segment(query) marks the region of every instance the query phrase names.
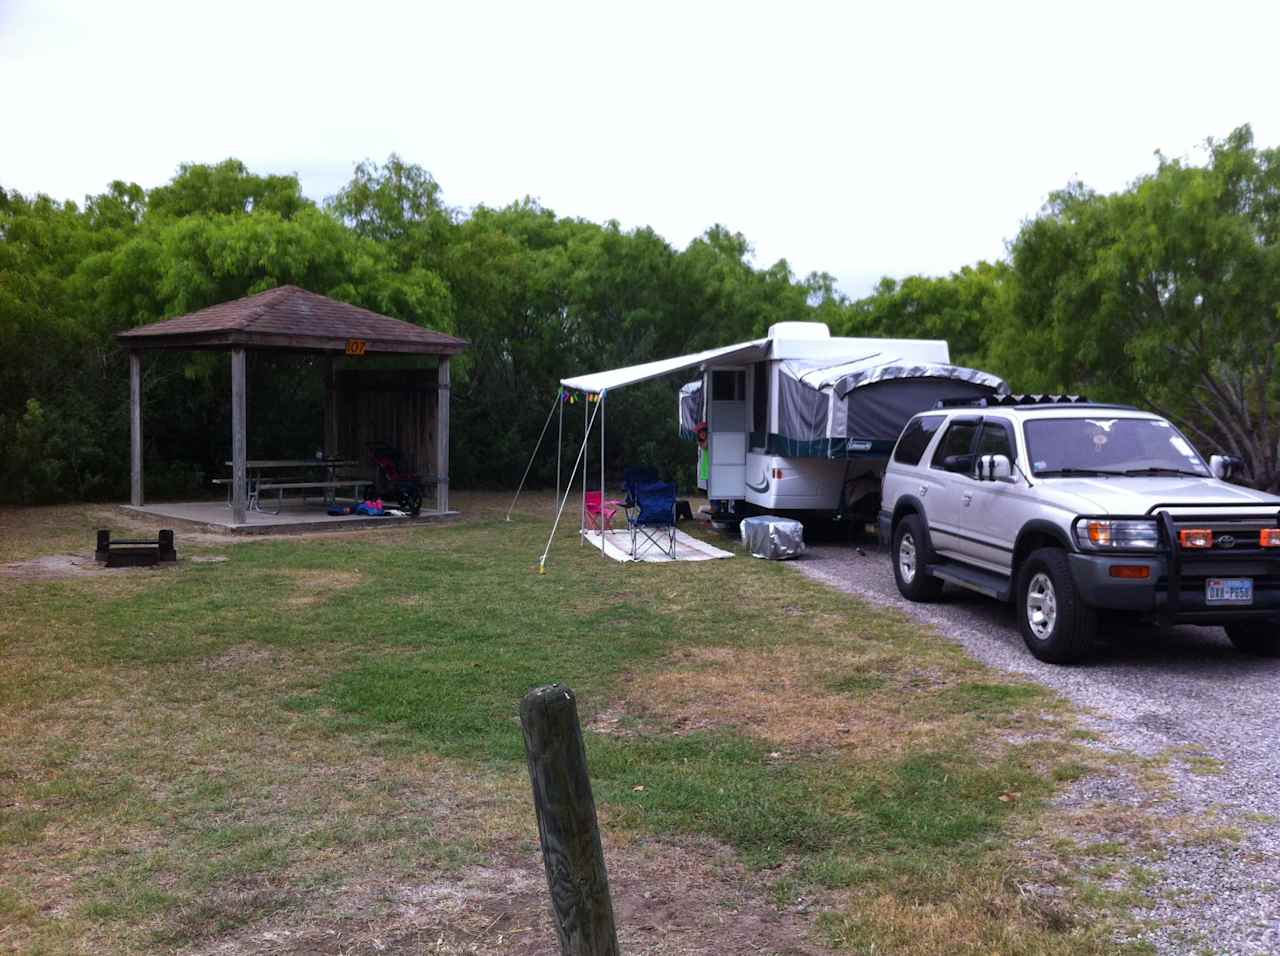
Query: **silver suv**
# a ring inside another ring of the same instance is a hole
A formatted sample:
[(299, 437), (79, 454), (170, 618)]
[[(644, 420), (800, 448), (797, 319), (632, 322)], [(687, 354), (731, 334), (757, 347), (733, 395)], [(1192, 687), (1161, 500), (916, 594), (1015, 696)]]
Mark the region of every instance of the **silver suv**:
[(1208, 464), (1167, 419), (1131, 407), (1094, 404), (1073, 397), (1009, 396), (954, 404), (913, 417), (900, 436), (883, 478), (880, 538), (890, 543), (898, 590), (913, 602), (935, 600), (946, 581), (1017, 605), (1018, 622), (1028, 648), (1039, 659), (1060, 664), (1080, 660), (1090, 650), (1099, 611), (1128, 611), (1154, 618), (1164, 627), (1177, 623), (1221, 624), (1239, 650), (1280, 657), (1280, 498), (1226, 482), (1236, 460), (1214, 455)]

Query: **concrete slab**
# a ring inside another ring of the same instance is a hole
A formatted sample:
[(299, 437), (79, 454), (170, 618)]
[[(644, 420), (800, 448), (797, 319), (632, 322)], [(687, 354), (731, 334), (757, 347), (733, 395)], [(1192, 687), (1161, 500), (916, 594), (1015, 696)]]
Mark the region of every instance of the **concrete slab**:
[(457, 511), (436, 512), (424, 510), (417, 518), (392, 516), (374, 517), (359, 515), (330, 516), (319, 504), (286, 503), (279, 514), (249, 512), (244, 523), (238, 524), (233, 522), (231, 509), (222, 501), (170, 502), (140, 506), (122, 505), (123, 510), (185, 525), (238, 534), (269, 534), (319, 532), (377, 527), (402, 527), (457, 516)]

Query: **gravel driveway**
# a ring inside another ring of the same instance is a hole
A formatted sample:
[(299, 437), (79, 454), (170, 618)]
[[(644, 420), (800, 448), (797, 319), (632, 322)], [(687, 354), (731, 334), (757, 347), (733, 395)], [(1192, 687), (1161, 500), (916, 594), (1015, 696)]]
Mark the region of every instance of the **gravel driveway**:
[[(1244, 832), (1240, 841), (1213, 841), (1197, 846), (1174, 845), (1164, 857), (1148, 864), (1160, 877), (1150, 891), (1150, 909), (1138, 914), (1156, 927), (1140, 934), (1162, 953), (1204, 952), (1238, 954), (1280, 954), (1280, 757), (1276, 753), (1280, 660), (1251, 659), (1234, 650), (1220, 629), (1184, 627), (1162, 635), (1157, 629), (1118, 624), (1105, 629), (1095, 656), (1083, 666), (1061, 667), (1038, 662), (1025, 648), (1011, 607), (949, 586), (942, 601), (933, 605), (909, 603), (898, 594), (886, 550), (867, 545), (865, 557), (848, 546), (817, 545), (793, 565), (800, 573), (872, 602), (899, 608), (965, 647), (979, 661), (1051, 687), (1091, 714), (1086, 726), (1102, 734), (1107, 747), (1147, 756), (1198, 751), (1223, 762), (1220, 773), (1205, 773), (1206, 761), (1170, 760), (1172, 794), (1157, 807), (1159, 813), (1219, 818)], [(1116, 792), (1118, 783), (1090, 776), (1066, 800), (1125, 800), (1130, 794)]]

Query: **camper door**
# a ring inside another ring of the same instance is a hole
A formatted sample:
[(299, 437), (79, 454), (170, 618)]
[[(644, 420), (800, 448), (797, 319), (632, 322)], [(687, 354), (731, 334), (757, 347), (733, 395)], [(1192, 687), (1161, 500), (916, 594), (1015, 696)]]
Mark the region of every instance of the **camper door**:
[(736, 500), (745, 498), (747, 435), (746, 373), (743, 369), (716, 369), (708, 372), (710, 400), (708, 404), (709, 445), (711, 462), (708, 498), (715, 500)]

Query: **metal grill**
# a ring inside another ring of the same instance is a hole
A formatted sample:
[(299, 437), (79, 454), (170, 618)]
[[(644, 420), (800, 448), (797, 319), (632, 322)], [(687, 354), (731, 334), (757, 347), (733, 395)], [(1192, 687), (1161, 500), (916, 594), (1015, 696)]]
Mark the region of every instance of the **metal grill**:
[[(1163, 608), (1164, 623), (1171, 625), (1189, 598), (1201, 592), (1206, 578), (1237, 575), (1251, 577), (1258, 594), (1268, 592), (1280, 585), (1280, 549), (1259, 547), (1261, 529), (1280, 527), (1280, 512), (1260, 513), (1256, 506), (1235, 506), (1230, 510), (1210, 505), (1173, 503), (1155, 505), (1148, 512), (1160, 520), (1169, 557), (1167, 577), (1156, 586), (1167, 595)], [(1180, 546), (1179, 532), (1188, 529), (1210, 529), (1214, 535), (1214, 547), (1201, 549), (1187, 549)], [(1179, 508), (1179, 514), (1172, 513), (1171, 508)], [(1223, 543), (1230, 538), (1230, 547)]]

